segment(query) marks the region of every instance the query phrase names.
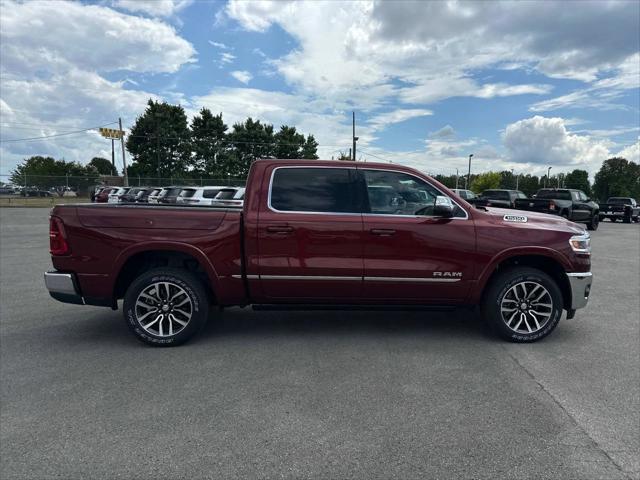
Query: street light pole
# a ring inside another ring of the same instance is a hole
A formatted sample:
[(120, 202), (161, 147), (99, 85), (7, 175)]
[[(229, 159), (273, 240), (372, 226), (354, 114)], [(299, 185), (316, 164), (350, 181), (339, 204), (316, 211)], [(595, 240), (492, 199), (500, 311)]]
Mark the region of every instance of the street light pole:
[(469, 154), (468, 161), (468, 170), (467, 182), (466, 184), (468, 190), (470, 183), (471, 159), (474, 155), (475, 154)]
[(456, 185), (455, 187), (457, 191), (459, 184), (459, 171), (456, 167)]
[(553, 167), (548, 167), (547, 174), (545, 182), (545, 188), (546, 186), (551, 184), (550, 181), (550, 171), (552, 168)]

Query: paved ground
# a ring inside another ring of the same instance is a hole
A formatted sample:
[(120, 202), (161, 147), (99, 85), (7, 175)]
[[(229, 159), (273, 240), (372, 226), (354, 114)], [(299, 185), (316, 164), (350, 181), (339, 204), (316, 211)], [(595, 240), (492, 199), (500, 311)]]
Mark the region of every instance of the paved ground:
[(178, 349), (154, 349), (138, 343), (128, 332), (119, 311), (60, 304), (47, 297), (41, 274), (48, 267), (46, 209), (1, 209), (0, 218), (1, 319), (0, 324), (0, 476), (4, 478), (344, 478), (524, 478), (615, 479), (640, 477), (640, 369), (639, 266), (640, 226), (606, 223), (593, 235), (595, 284), (590, 305), (570, 321), (562, 321), (556, 331), (544, 341), (533, 345), (508, 345), (491, 337), (474, 317), (464, 310), (454, 314), (337, 312), (283, 313), (234, 310), (226, 312), (221, 326), (211, 325), (198, 340)]

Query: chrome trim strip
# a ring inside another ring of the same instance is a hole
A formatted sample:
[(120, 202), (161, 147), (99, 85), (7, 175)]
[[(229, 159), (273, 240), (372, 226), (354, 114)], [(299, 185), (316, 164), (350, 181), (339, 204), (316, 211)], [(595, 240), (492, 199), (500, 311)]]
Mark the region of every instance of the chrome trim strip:
[(324, 281), (361, 281), (363, 277), (349, 276), (301, 276), (279, 275), (259, 275), (260, 279), (265, 280), (301, 280)]
[(393, 282), (425, 283), (452, 283), (459, 282), (462, 278), (438, 278), (408, 277), (369, 277), (365, 276), (363, 280), (368, 281)]
[(573, 272), (571, 273), (566, 273), (567, 276), (572, 277), (583, 278), (587, 277), (591, 277), (593, 276), (592, 272)]
[[(461, 278), (435, 278), (413, 277), (388, 277), (366, 276), (362, 277), (358, 276), (308, 276), (278, 275), (250, 275), (246, 277), (250, 279), (273, 280), (299, 280), (322, 281), (367, 281), (390, 282), (421, 283), (453, 283), (461, 281)], [(233, 278), (241, 278), (241, 276), (234, 275)]]

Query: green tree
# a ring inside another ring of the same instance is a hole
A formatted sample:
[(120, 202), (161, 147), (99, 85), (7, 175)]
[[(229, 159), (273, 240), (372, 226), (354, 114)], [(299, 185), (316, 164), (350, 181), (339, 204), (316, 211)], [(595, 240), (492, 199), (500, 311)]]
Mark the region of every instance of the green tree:
[(528, 196), (530, 197), (536, 193), (541, 187), (540, 178), (535, 175), (525, 174), (527, 175), (520, 175), (517, 180), (518, 188), (520, 190)]
[(306, 139), (302, 147), (301, 156), (304, 159), (318, 159), (317, 151), (318, 143), (315, 139), (313, 135), (309, 134)]
[(588, 174), (587, 170), (575, 169), (564, 176), (563, 182), (563, 186), (567, 188), (578, 189), (583, 191), (587, 196), (591, 196), (591, 185), (589, 181)]
[(112, 162), (104, 158), (100, 157), (93, 157), (87, 165), (87, 171), (91, 171), (92, 168), (95, 169), (95, 172), (101, 175), (117, 175), (117, 170), (113, 168)]
[(77, 191), (84, 192), (89, 184), (95, 183), (96, 177), (95, 173), (92, 168), (89, 173), (86, 167), (77, 162), (68, 162), (64, 160), (55, 160), (53, 157), (33, 156), (21, 162), (10, 174), (10, 180), (13, 184), (47, 190), (54, 189), (62, 196), (67, 186), (75, 188)]
[(472, 179), (471, 184), (471, 190), (477, 193), (480, 193), (485, 190), (490, 189), (494, 189), (499, 188), (501, 180), (501, 174), (498, 172), (487, 172), (476, 176)]
[(228, 128), (222, 118), (222, 112), (214, 116), (208, 108), (202, 108), (199, 113), (193, 117), (191, 124), (191, 132), (193, 156), (193, 162), (194, 172), (214, 177), (223, 177), (222, 165), (225, 163), (225, 157), (228, 149), (226, 143), (226, 132)]
[(605, 201), (612, 196), (630, 196), (640, 200), (640, 165), (622, 158), (615, 157), (604, 161), (600, 169), (595, 176), (595, 181), (593, 187), (594, 196), (601, 201)]
[(283, 125), (278, 132), (274, 135), (275, 145), (275, 156), (280, 159), (297, 159), (302, 157), (302, 150), (305, 143), (305, 136), (297, 132), (296, 128)]
[(257, 159), (274, 157), (275, 151), (275, 143), (273, 129), (273, 125), (263, 124), (258, 120), (254, 121), (250, 116), (244, 123), (235, 123), (232, 130), (228, 135), (228, 140), (231, 147), (230, 153), (221, 167), (223, 172), (228, 175), (234, 177), (243, 177), (247, 175), (250, 165)]
[(183, 107), (169, 104), (165, 102), (157, 102), (149, 100), (145, 112), (138, 117), (128, 136), (126, 145), (133, 158), (132, 171), (142, 175), (151, 175), (163, 177), (181, 176), (192, 166), (190, 133), (185, 112)]

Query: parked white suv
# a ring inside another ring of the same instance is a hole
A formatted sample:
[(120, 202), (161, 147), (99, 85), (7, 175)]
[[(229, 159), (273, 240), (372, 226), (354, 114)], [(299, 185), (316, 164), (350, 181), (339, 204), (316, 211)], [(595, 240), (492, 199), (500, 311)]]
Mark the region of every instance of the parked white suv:
[(108, 196), (108, 203), (119, 203), (122, 196), (123, 195), (128, 192), (130, 188), (128, 187), (119, 187), (121, 188), (116, 188), (111, 191)]
[(240, 188), (236, 187), (228, 187), (223, 189), (218, 193), (213, 202), (213, 205), (218, 206), (242, 206), (244, 200), (245, 188), (243, 187)]
[(214, 199), (224, 187), (220, 186), (207, 186), (205, 187), (184, 187), (180, 194), (178, 196), (176, 202), (177, 204), (196, 205), (212, 205)]

